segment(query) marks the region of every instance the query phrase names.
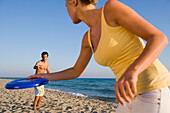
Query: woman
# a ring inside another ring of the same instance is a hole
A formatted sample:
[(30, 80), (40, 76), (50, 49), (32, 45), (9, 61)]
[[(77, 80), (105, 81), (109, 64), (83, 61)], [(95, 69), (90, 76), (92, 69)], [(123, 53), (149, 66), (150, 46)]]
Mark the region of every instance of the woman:
[[(67, 10), (74, 24), (78, 24), (82, 21), (89, 26), (90, 30), (84, 34), (80, 55), (76, 63), (73, 67), (63, 71), (48, 74), (38, 75), (33, 75), (29, 77), (40, 77), (49, 79), (51, 81), (67, 80), (77, 78), (82, 74), (93, 54), (96, 61), (100, 64), (104, 66), (109, 66), (115, 74), (117, 82), (116, 81), (115, 88), (116, 100), (121, 103), (118, 107), (116, 113), (167, 113), (170, 111), (170, 107), (168, 106), (170, 99), (170, 92), (168, 88), (170, 84), (170, 76), (168, 70), (161, 64), (157, 58), (168, 43), (168, 41), (165, 35), (141, 17), (137, 13), (127, 6), (118, 1), (114, 0), (108, 0), (102, 9), (96, 9), (95, 6), (97, 0), (66, 0)], [(145, 47), (141, 39), (148, 41)]]

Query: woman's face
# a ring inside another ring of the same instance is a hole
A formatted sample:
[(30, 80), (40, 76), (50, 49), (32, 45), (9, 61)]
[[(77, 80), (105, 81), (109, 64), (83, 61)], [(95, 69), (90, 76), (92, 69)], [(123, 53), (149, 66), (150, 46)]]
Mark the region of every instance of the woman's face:
[(82, 21), (78, 19), (77, 16), (77, 10), (75, 5), (71, 4), (70, 4), (66, 2), (67, 11), (74, 24), (77, 24), (81, 22)]
[(73, 15), (71, 7), (73, 7), (66, 2), (67, 11), (71, 19), (73, 20), (72, 17), (73, 19)]

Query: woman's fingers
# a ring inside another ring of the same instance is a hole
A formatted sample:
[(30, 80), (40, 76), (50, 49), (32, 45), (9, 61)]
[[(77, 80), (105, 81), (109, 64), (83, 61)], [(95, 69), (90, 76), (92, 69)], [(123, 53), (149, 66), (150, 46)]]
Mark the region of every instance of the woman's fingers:
[(34, 78), (42, 78), (44, 77), (39, 75), (35, 74), (37, 75), (32, 75), (28, 77), (27, 78), (27, 79)]
[(125, 103), (122, 97), (121, 96), (119, 89), (119, 86), (117, 82), (115, 85), (115, 89), (116, 101), (120, 102), (124, 107), (125, 105)]
[(137, 93), (136, 84), (136, 82), (135, 81), (131, 81), (130, 83), (131, 89), (134, 95)]
[(135, 95), (137, 91), (136, 90), (136, 83), (134, 80), (133, 82), (127, 81), (122, 82), (121, 80), (117, 82), (116, 81), (115, 88), (116, 101), (119, 101), (124, 107), (125, 103), (124, 101), (128, 102), (129, 104), (131, 101), (130, 97), (131, 98), (134, 98), (134, 94)]
[(128, 98), (128, 94), (127, 96), (126, 93), (125, 84), (121, 83), (120, 82), (119, 88), (121, 95), (122, 98), (129, 103), (132, 101)]
[(132, 91), (129, 83), (127, 82), (125, 82), (126, 94), (128, 94), (130, 98), (134, 98), (134, 95)]
[(27, 79), (34, 78), (34, 75), (30, 75), (32, 76), (27, 77)]

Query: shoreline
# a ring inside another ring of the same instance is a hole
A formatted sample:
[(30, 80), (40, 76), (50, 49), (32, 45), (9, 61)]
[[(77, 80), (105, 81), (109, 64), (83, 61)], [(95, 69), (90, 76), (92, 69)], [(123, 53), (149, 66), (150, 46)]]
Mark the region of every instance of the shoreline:
[[(81, 93), (67, 92), (59, 90), (47, 88), (44, 89), (55, 91), (64, 93), (69, 95), (81, 97), (91, 99), (95, 99), (101, 101), (108, 102), (109, 103), (118, 104), (118, 102), (115, 102), (107, 100), (102, 100), (102, 97), (100, 99), (100, 97), (98, 98), (94, 96), (92, 96), (85, 94)], [(110, 98), (108, 97), (103, 97), (104, 98)]]
[[(110, 113), (115, 113), (115, 108), (116, 110), (117, 105), (116, 103), (106, 102), (96, 99), (91, 99), (84, 97), (71, 95), (61, 91), (57, 91), (52, 89), (45, 89), (45, 93), (41, 103), (42, 107), (37, 107), (37, 111), (40, 112), (49, 112), (54, 113), (52, 112), (65, 113)], [(34, 88), (23, 89), (13, 90), (9, 90), (4, 87), (7, 82), (14, 80), (15, 79), (0, 79), (0, 112), (25, 112), (34, 113), (34, 111), (32, 110), (35, 93), (34, 95)]]

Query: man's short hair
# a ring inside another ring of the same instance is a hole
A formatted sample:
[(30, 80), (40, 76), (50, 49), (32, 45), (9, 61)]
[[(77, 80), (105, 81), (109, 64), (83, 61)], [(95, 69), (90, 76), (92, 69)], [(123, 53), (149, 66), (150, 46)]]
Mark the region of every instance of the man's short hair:
[(42, 52), (41, 56), (43, 57), (45, 55), (49, 56), (48, 52)]

